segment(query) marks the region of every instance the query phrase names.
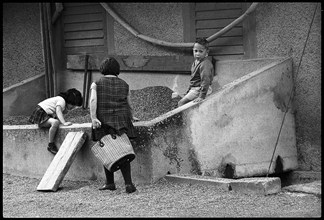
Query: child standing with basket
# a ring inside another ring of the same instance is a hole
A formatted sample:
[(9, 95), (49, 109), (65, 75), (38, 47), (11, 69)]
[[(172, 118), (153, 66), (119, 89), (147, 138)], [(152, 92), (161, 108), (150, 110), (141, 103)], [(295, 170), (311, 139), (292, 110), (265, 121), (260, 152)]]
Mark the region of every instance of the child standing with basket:
[[(135, 129), (132, 122), (133, 118), (129, 95), (129, 85), (123, 80), (118, 77), (120, 70), (120, 66), (116, 59), (111, 57), (104, 60), (98, 70), (104, 75), (100, 79), (92, 83), (91, 87), (90, 108), (90, 113), (92, 124), (92, 139), (97, 142), (92, 148), (93, 153), (94, 146), (99, 143), (106, 136), (110, 134), (113, 138), (117, 136), (123, 136), (127, 135), (126, 138), (136, 138)], [(135, 154), (132, 158), (125, 158), (120, 160), (117, 168), (121, 170), (125, 183), (127, 193), (132, 193), (136, 191), (136, 188), (132, 182), (131, 173), (131, 167), (130, 162), (135, 158)], [(110, 169), (104, 165), (105, 177), (106, 175), (106, 181), (103, 187), (99, 188), (99, 190), (117, 190), (114, 181), (114, 173), (117, 169)]]

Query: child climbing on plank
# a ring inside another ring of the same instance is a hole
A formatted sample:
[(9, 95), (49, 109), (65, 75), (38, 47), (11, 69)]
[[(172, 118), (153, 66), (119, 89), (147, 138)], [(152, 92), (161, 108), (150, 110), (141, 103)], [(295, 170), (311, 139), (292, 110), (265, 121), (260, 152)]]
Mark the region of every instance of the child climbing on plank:
[(73, 88), (63, 92), (59, 93), (57, 96), (46, 99), (41, 102), (37, 105), (29, 119), (29, 123), (38, 124), (39, 127), (44, 128), (49, 127), (49, 141), (48, 145), (47, 150), (54, 154), (58, 153), (58, 150), (54, 142), (55, 135), (60, 124), (67, 126), (71, 125), (71, 122), (66, 122), (62, 115), (73, 109), (77, 106), (82, 106), (83, 100), (81, 93), (77, 89)]
[(185, 95), (178, 103), (178, 107), (179, 107), (191, 101), (198, 102), (202, 101), (208, 95), (212, 92), (211, 87), (210, 87), (212, 83), (214, 74), (214, 70), (213, 65), (210, 60), (208, 60), (209, 45), (207, 40), (204, 38), (198, 38), (195, 43), (193, 47), (193, 55), (195, 60), (192, 65), (191, 70), (191, 77), (189, 87)]

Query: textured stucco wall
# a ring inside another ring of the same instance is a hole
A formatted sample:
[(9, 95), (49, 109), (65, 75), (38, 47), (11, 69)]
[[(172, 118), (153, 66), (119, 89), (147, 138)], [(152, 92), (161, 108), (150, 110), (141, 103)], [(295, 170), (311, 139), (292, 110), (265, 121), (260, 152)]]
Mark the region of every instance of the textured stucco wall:
[[(293, 67), (295, 79), (295, 86), (294, 107), (296, 111), (296, 133), (300, 167), (303, 170), (321, 170), (321, 164), (321, 7), (319, 3), (314, 21), (311, 27), (304, 54), (302, 55), (315, 8), (317, 3), (313, 2), (269, 3), (260, 3), (256, 11), (257, 58), (286, 57), (290, 55), (293, 59)], [(39, 7), (38, 3), (4, 3), (3, 8), (3, 88), (13, 85), (31, 77), (44, 73), (44, 68), (41, 39)], [(141, 34), (166, 41), (175, 42), (183, 42), (182, 3), (111, 3), (112, 7), (121, 17)], [(153, 45), (135, 37), (114, 20), (114, 26), (115, 54), (120, 55), (131, 55), (158, 56), (179, 55), (178, 51), (163, 47)], [(127, 78), (131, 75), (141, 79), (141, 73), (128, 73)], [(303, 59), (298, 70), (300, 58)]]
[(41, 39), (39, 5), (38, 3), (23, 3), (8, 3), (2, 4), (3, 8), (3, 88), (6, 88), (34, 76), (44, 73), (45, 70), (43, 60)]
[[(141, 34), (154, 38), (170, 42), (183, 42), (183, 32), (182, 3), (115, 3), (110, 4), (114, 11), (118, 14), (131, 26)], [(156, 46), (135, 37), (127, 30), (116, 21), (114, 21), (114, 30), (115, 52), (118, 55), (132, 55), (155, 56), (164, 56), (179, 55), (178, 51), (166, 47)]]
[[(321, 5), (319, 2), (312, 26), (311, 24), (317, 3), (313, 2), (307, 3), (297, 2), (295, 3), (261, 3), (258, 8), (256, 14), (257, 52), (258, 56), (262, 58), (280, 56), (291, 56), (293, 59), (293, 65), (295, 80), (295, 93), (293, 105), (295, 109), (297, 141), (298, 147), (300, 168), (303, 170), (312, 170), (316, 171), (321, 170)], [(306, 44), (304, 54), (303, 49)], [(308, 32), (309, 36), (306, 43)]]

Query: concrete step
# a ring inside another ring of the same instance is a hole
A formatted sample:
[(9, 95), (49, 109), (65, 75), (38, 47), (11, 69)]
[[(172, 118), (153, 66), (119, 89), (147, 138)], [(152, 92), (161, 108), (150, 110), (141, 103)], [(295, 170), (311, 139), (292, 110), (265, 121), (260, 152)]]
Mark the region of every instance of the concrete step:
[(308, 183), (316, 181), (321, 180), (321, 172), (319, 171), (305, 171), (298, 170), (287, 173), (285, 180), (286, 178), (287, 185), (298, 184)]
[(317, 180), (312, 182), (301, 184), (296, 184), (284, 187), (281, 189), (284, 191), (294, 192), (301, 193), (313, 194), (317, 196), (321, 197), (321, 180)]
[(281, 181), (279, 177), (257, 177), (236, 179), (232, 179), (211, 177), (192, 175), (183, 175), (169, 174), (165, 176), (165, 179), (171, 182), (179, 183), (196, 184), (213, 185), (221, 189), (229, 191), (233, 190), (234, 191), (247, 194), (253, 194), (266, 195), (275, 194), (281, 191)]

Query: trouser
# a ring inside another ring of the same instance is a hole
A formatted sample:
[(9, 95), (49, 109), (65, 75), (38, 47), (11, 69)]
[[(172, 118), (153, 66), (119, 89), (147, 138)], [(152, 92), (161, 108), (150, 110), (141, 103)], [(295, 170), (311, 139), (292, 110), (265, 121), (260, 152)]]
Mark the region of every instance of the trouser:
[[(132, 184), (131, 173), (131, 169), (130, 162), (126, 162), (121, 165), (120, 164), (120, 169), (122, 173), (125, 183), (125, 185), (129, 185)], [(106, 177), (106, 184), (114, 184), (114, 172), (109, 171), (108, 169), (104, 167), (104, 169)]]

